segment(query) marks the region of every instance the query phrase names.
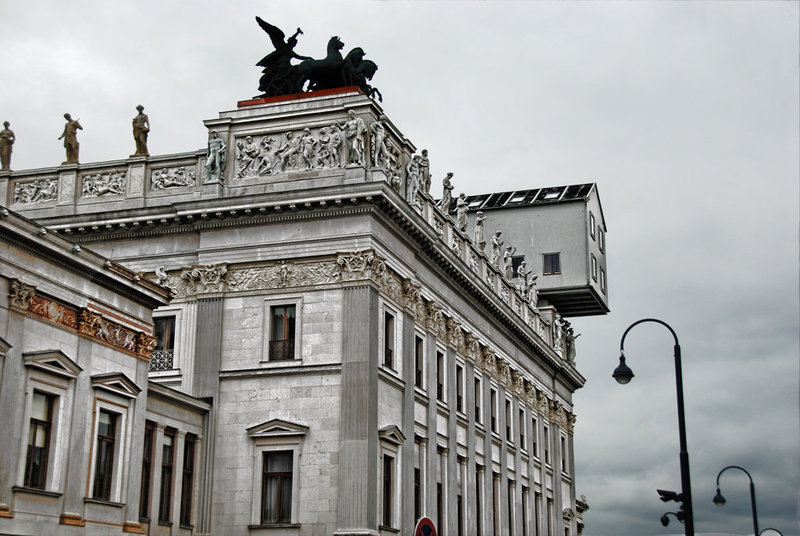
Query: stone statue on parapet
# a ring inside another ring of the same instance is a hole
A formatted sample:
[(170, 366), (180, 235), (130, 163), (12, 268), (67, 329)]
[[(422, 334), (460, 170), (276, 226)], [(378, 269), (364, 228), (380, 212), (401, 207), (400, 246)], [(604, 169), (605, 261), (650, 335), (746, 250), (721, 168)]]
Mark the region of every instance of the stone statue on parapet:
[(576, 335), (572, 326), (568, 321), (564, 320), (566, 327), (566, 359), (569, 364), (575, 365), (576, 351), (575, 340), (581, 335), (580, 333)]
[(491, 238), (491, 264), (495, 267), (499, 269), (499, 264), (501, 256), (501, 249), (504, 243), (500, 238), (502, 231), (498, 229)]
[(429, 194), (431, 185), (430, 162), (428, 157), (428, 153), (427, 149), (423, 149), (421, 153), (420, 162), (420, 168), (421, 188), (424, 193)]
[(150, 127), (149, 119), (147, 115), (143, 113), (144, 106), (138, 105), (136, 108), (138, 112), (137, 116), (134, 117), (132, 121), (133, 134), (136, 150), (133, 156), (148, 156), (147, 140)]
[(482, 211), (478, 211), (476, 215), (474, 233), (474, 242), (475, 246), (480, 250), (478, 251), (484, 252), (486, 244), (484, 226), (483, 222), (487, 218)]
[(390, 157), (386, 142), (386, 117), (382, 114), (377, 121), (373, 122), (370, 126), (371, 137), (370, 146), (373, 167), (378, 168), (389, 169)]
[(207, 149), (207, 156), (206, 163), (207, 173), (206, 182), (217, 181), (222, 183), (224, 170), (226, 164), (227, 148), (226, 144), (223, 140), (219, 138), (216, 130), (212, 130)]
[(504, 270), (504, 274), (506, 278), (510, 281), (513, 277), (513, 263), (512, 258), (516, 251), (516, 247), (509, 245), (506, 249), (503, 255)]
[(3, 129), (0, 133), (0, 169), (4, 171), (10, 170), (10, 160), (12, 151), (12, 147), (15, 141), (15, 135), (13, 131), (9, 129), (10, 123), (5, 120)]
[(449, 208), (452, 203), (452, 192), (454, 188), (451, 182), (453, 176), (453, 172), (448, 172), (446, 176), (443, 180), (443, 193), (442, 198), (440, 204), (442, 210), (445, 214), (449, 214)]
[(337, 124), (337, 127), (344, 132), (348, 156), (346, 161), (350, 164), (364, 165), (364, 147), (365, 149), (364, 137), (366, 130), (366, 126), (364, 120), (357, 116), (354, 110), (348, 110), (348, 120), (341, 124)]
[(420, 184), (419, 159), (419, 155), (414, 155), (407, 166), (406, 185), (406, 199), (409, 204), (416, 207), (420, 205), (417, 200), (417, 194)]
[(526, 261), (522, 260), (517, 270), (518, 289), (523, 298), (527, 296), (528, 277), (533, 271), (527, 271)]
[(458, 198), (456, 202), (456, 227), (463, 232), (465, 232), (467, 227), (467, 212), (468, 204), (464, 193), (460, 193)]
[[(377, 70), (377, 65), (370, 60), (364, 60), (365, 52), (360, 46), (353, 49), (344, 58), (341, 53), (344, 43), (336, 36), (331, 37), (328, 43), (326, 57), (321, 60), (295, 54), (294, 49), (297, 44), (297, 36), (303, 33), (300, 28), (287, 40), (283, 31), (256, 16), (257, 23), (269, 36), (275, 50), (260, 60), (256, 65), (263, 68), (258, 89), (263, 92), (261, 97), (269, 97), (296, 93), (353, 86), (357, 86), (367, 95), (382, 100), (382, 96), (378, 90), (370, 86), (369, 82)], [(292, 59), (303, 60), (295, 65), (290, 64)]]
[(79, 153), (79, 143), (77, 140), (77, 130), (82, 128), (78, 120), (73, 120), (68, 112), (63, 115), (67, 122), (65, 125), (63, 133), (58, 139), (64, 139), (64, 146), (66, 150), (66, 161), (62, 164), (67, 164), (78, 163)]
[(538, 276), (533, 274), (527, 284), (527, 299), (531, 306), (535, 309), (537, 308), (538, 300), (538, 288), (536, 282)]

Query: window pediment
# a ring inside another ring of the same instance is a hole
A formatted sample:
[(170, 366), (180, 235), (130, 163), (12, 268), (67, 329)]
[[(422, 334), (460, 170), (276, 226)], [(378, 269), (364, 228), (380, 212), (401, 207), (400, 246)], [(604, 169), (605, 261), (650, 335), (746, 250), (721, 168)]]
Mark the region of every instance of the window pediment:
[(135, 383), (122, 373), (107, 373), (92, 376), (92, 384), (94, 388), (102, 389), (127, 398), (136, 398), (141, 390)]
[(397, 425), (390, 425), (379, 430), (379, 439), (393, 444), (399, 446), (406, 440), (405, 436)]
[(12, 345), (10, 344), (1, 337), (0, 338), (0, 356), (5, 356), (12, 347)]
[(46, 372), (70, 379), (75, 379), (83, 369), (60, 350), (44, 350), (46, 351), (29, 352), (23, 354), (23, 359), (26, 367), (31, 367)]
[(264, 423), (251, 427), (247, 429), (249, 436), (254, 439), (259, 438), (276, 438), (299, 437), (304, 437), (308, 430), (307, 426), (302, 425), (279, 419), (273, 419)]

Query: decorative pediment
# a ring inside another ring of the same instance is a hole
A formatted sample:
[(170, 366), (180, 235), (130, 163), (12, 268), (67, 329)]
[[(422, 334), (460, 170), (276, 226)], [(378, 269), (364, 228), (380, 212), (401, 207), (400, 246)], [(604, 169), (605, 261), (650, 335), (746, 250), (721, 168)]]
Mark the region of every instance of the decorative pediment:
[(127, 398), (136, 398), (141, 390), (135, 383), (122, 373), (107, 373), (92, 376), (92, 384), (94, 388), (102, 389)]
[(65, 354), (59, 350), (44, 350), (46, 351), (29, 352), (23, 354), (23, 360), (26, 367), (30, 367), (66, 378), (73, 379), (77, 377), (83, 369), (78, 365)]
[(406, 438), (398, 426), (394, 425), (390, 425), (379, 430), (379, 439), (393, 444), (399, 446), (404, 443)]
[(1, 337), (0, 338), (0, 356), (5, 356), (12, 347), (12, 345), (6, 341)]
[(273, 419), (264, 423), (251, 427), (247, 429), (249, 436), (254, 439), (259, 438), (271, 438), (304, 437), (308, 430), (307, 426), (302, 425), (279, 419)]
[(563, 509), (562, 514), (564, 520), (570, 520), (575, 519), (576, 515), (572, 509), (568, 507)]

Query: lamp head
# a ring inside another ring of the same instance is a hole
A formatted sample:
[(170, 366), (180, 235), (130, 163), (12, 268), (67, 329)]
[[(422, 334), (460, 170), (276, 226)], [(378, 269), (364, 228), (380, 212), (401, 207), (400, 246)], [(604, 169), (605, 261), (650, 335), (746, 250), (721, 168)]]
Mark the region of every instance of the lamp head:
[(714, 504), (720, 507), (724, 506), (726, 502), (726, 499), (722, 495), (719, 488), (717, 488), (716, 493), (716, 494), (712, 500)]
[(665, 514), (661, 516), (660, 521), (663, 527), (664, 525), (664, 527), (668, 526), (669, 522), (669, 518), (667, 514)]
[(619, 360), (620, 361), (618, 367), (613, 371), (612, 376), (619, 384), (624, 385), (629, 383), (634, 376), (634, 374), (631, 369), (627, 366), (625, 362), (625, 358), (624, 354), (621, 354)]

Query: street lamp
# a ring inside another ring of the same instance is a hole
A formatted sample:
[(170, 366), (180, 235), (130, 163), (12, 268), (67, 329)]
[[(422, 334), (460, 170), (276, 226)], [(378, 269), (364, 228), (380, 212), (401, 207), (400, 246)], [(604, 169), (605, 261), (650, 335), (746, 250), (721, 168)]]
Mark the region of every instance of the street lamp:
[(751, 508), (754, 532), (754, 536), (759, 536), (759, 532), (758, 525), (754, 483), (752, 478), (748, 471), (742, 467), (735, 465), (724, 467), (718, 474), (716, 480), (716, 494), (712, 500), (715, 505), (722, 507), (726, 502), (725, 498), (721, 495), (719, 484), (721, 475), (729, 469), (737, 469), (743, 471), (748, 477), (750, 481), (750, 488)]
[(776, 532), (777, 533), (781, 536), (783, 536), (782, 531), (781, 533), (778, 529), (772, 528), (764, 528), (759, 535), (760, 536), (767, 532), (768, 531)]
[(667, 514), (671, 514), (684, 523), (685, 536), (694, 536), (693, 513), (691, 494), (690, 474), (686, 438), (680, 345), (675, 331), (666, 323), (657, 319), (647, 318), (636, 321), (627, 328), (623, 334), (620, 343), (620, 352), (619, 365), (614, 371), (612, 375), (617, 382), (623, 385), (629, 383), (634, 376), (632, 371), (625, 362), (624, 347), (625, 338), (630, 330), (636, 325), (646, 322), (655, 322), (667, 328), (674, 338), (674, 356), (677, 398), (679, 436), (680, 448), (679, 458), (680, 464), (682, 490), (680, 494), (671, 491), (657, 490), (662, 501), (666, 502), (672, 500), (682, 503), (679, 512), (669, 512), (661, 517), (661, 523), (666, 526), (669, 520)]

